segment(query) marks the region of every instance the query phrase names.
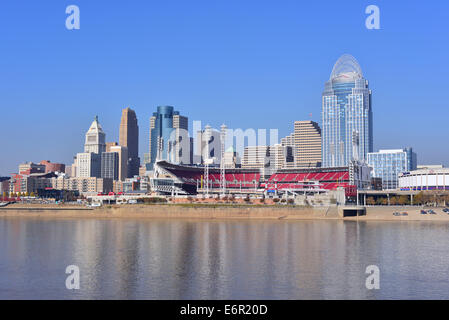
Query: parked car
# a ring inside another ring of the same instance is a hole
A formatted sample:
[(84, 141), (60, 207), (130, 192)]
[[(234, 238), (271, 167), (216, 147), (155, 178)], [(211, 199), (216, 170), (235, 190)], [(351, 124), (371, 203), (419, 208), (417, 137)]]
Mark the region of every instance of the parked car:
[(406, 212), (402, 212), (402, 214), (400, 215), (404, 216), (408, 216), (408, 213)]
[(420, 213), (423, 214), (427, 214), (427, 211), (423, 210), (422, 209)]
[(431, 214), (435, 214), (437, 213), (433, 210), (431, 209), (427, 211), (429, 212), (427, 213)]

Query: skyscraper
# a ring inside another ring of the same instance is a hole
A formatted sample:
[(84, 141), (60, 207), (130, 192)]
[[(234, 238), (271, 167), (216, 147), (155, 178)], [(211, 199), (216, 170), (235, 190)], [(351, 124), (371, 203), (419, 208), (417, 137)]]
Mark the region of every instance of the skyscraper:
[(117, 180), (125, 181), (128, 176), (128, 151), (127, 147), (116, 145), (111, 145), (107, 148), (106, 152), (114, 152), (118, 153), (118, 161), (119, 165), (118, 170), (118, 178)]
[(106, 150), (105, 134), (98, 120), (98, 116), (96, 116), (85, 136), (85, 140), (84, 151), (86, 153), (95, 153), (100, 154)]
[(150, 119), (149, 149), (149, 153), (146, 159), (147, 170), (152, 170), (157, 158), (167, 160), (176, 163), (190, 163), (191, 155), (190, 150), (183, 150), (186, 149), (190, 149), (191, 141), (188, 136), (188, 118), (180, 115), (178, 111), (174, 111), (174, 107), (170, 106), (158, 106), (156, 111)]
[(76, 177), (101, 177), (101, 154), (106, 151), (105, 134), (98, 120), (98, 116), (97, 115), (86, 133), (85, 138), (84, 153), (78, 153), (75, 159)]
[(103, 152), (101, 158), (101, 178), (110, 178), (113, 180), (118, 180), (119, 178), (119, 153), (117, 152)]
[(346, 54), (338, 59), (332, 71), (329, 81), (326, 82), (324, 91), (322, 97), (322, 166), (327, 167), (348, 166), (354, 158), (366, 162), (367, 154), (373, 151), (373, 120), (371, 100), (372, 94), (368, 86), (368, 81), (364, 79), (361, 68), (355, 58)]
[(281, 139), (281, 145), (286, 148), (287, 152), (291, 153), (291, 157), (288, 157), (285, 162), (283, 168), (294, 168), (295, 166), (296, 151), (295, 138), (295, 134), (294, 132), (289, 135)]
[(294, 126), (295, 155), (295, 166), (299, 168), (306, 167), (319, 167), (321, 164), (321, 130), (317, 122), (310, 121), (295, 121)]
[(122, 110), (122, 114), (120, 126), (119, 137), (119, 146), (127, 147), (128, 151), (128, 170), (127, 177), (131, 178), (139, 174), (139, 170), (140, 162), (139, 153), (138, 149), (139, 133), (138, 123), (135, 111), (128, 107), (128, 108)]
[(311, 121), (294, 121), (294, 132), (286, 137), (281, 139), (281, 145), (285, 147), (290, 148), (293, 155), (293, 159), (289, 159), (284, 163), (284, 168), (294, 168), (317, 167), (321, 166), (321, 130), (317, 122)]

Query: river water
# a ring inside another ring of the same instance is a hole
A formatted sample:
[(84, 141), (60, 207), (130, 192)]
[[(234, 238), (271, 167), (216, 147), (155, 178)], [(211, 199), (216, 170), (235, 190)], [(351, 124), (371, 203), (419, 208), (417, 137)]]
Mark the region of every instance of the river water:
[[(406, 222), (306, 221), (233, 221), (98, 219), (66, 219), (0, 218), (0, 299), (449, 299), (449, 223)], [(80, 289), (72, 290), (66, 289), (66, 268), (69, 264), (79, 267)], [(366, 289), (366, 267), (375, 264), (379, 269), (380, 289)]]

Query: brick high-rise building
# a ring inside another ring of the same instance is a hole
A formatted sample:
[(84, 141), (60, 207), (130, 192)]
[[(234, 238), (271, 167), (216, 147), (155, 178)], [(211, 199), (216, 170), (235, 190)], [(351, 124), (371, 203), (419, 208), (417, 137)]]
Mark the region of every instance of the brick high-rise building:
[(138, 123), (135, 111), (129, 108), (127, 108), (122, 110), (122, 114), (120, 126), (119, 139), (119, 146), (127, 147), (128, 151), (128, 170), (127, 177), (132, 177), (139, 174), (140, 161), (139, 154), (138, 146), (139, 142), (139, 132)]
[(45, 173), (52, 172), (60, 172), (64, 173), (65, 171), (65, 164), (59, 163), (53, 163), (48, 160), (42, 160), (39, 164), (41, 165), (45, 165)]

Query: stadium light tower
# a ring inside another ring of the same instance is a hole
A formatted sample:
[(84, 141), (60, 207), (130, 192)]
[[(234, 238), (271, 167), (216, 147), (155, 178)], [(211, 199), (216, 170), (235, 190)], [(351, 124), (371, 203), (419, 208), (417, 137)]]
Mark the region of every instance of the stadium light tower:
[(204, 177), (206, 185), (206, 194), (208, 197), (209, 193), (209, 164), (213, 163), (213, 159), (210, 158), (209, 144), (211, 137), (211, 128), (208, 124), (207, 126), (206, 124), (204, 133), (205, 147), (205, 152), (204, 165), (205, 163), (204, 172)]
[(352, 137), (353, 153), (353, 159), (356, 161), (360, 160), (359, 159), (359, 155), (358, 153), (360, 141), (359, 143), (359, 132), (355, 130), (354, 129)]
[(224, 196), (226, 192), (225, 168), (225, 144), (227, 127), (224, 123), (221, 127), (220, 137), (221, 139), (221, 150), (220, 171), (220, 178), (221, 186), (222, 196)]

